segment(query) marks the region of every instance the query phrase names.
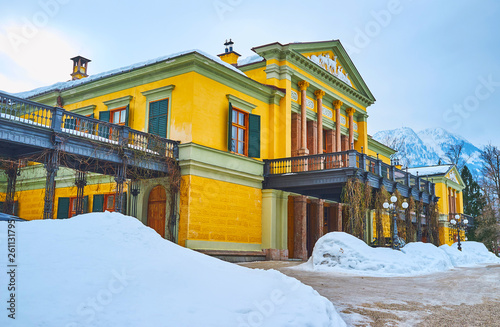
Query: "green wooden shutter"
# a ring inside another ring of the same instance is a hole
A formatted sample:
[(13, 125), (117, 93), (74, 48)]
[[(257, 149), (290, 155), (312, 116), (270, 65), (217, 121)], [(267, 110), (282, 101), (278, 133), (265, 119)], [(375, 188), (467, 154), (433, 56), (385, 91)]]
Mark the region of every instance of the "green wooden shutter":
[(0, 213), (3, 213), (4, 203), (5, 202), (0, 202)]
[(92, 212), (103, 212), (104, 210), (104, 195), (102, 194), (94, 194), (93, 197), (93, 205)]
[(168, 103), (168, 99), (166, 100), (158, 101), (159, 110), (158, 121), (158, 135), (162, 137), (167, 137), (167, 131)]
[(14, 215), (17, 216), (18, 216), (19, 207), (19, 203), (20, 202), (16, 201), (14, 203)]
[[(98, 136), (100, 136), (105, 138), (109, 138), (110, 131), (108, 126), (99, 124), (98, 131)], [(100, 111), (99, 114), (99, 120), (107, 122), (111, 121), (110, 120), (110, 112), (108, 111)]]
[(71, 199), (67, 198), (60, 197), (58, 200), (57, 219), (67, 219), (69, 215), (69, 210), (70, 200)]
[(228, 129), (227, 136), (228, 138), (227, 142), (228, 147), (228, 151), (234, 151), (235, 149), (235, 147), (233, 147), (232, 136), (232, 111), (233, 113), (232, 105), (233, 104), (229, 103), (228, 120)]
[(161, 137), (167, 137), (168, 112), (168, 99), (158, 101), (150, 102), (149, 111), (149, 117), (148, 132), (151, 134), (157, 135)]
[(125, 126), (129, 126), (129, 105), (127, 105), (125, 110), (126, 114), (125, 121)]
[(251, 114), (249, 114), (249, 121), (248, 136), (249, 140), (248, 149), (248, 157), (260, 158), (260, 116)]
[(83, 203), (83, 213), (88, 213), (88, 196), (84, 196)]
[(125, 192), (121, 195), (123, 196), (122, 199), (122, 214), (126, 215), (128, 214), (127, 211), (127, 192)]

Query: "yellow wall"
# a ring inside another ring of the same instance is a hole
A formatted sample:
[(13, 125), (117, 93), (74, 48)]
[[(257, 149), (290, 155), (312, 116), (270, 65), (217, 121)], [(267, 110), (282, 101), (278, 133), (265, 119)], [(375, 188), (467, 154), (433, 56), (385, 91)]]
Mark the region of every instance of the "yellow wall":
[(191, 175), (182, 176), (181, 202), (180, 213), (179, 245), (184, 245), (186, 239), (193, 240), (261, 244), (262, 226), (261, 216), (262, 210), (262, 194), (260, 189)]

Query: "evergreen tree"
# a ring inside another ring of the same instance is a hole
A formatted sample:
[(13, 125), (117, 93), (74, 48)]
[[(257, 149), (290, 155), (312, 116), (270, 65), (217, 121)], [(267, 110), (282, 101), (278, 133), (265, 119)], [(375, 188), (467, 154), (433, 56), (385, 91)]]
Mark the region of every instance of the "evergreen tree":
[(475, 233), (477, 226), (477, 221), (476, 217), (479, 217), (485, 204), (481, 192), (480, 186), (475, 180), (467, 166), (464, 166), (461, 172), (461, 176), (463, 181), (464, 181), (465, 187), (463, 190), (463, 201), (464, 213), (472, 216), (475, 218), (471, 227), (467, 231), (467, 238), (470, 240), (476, 240)]

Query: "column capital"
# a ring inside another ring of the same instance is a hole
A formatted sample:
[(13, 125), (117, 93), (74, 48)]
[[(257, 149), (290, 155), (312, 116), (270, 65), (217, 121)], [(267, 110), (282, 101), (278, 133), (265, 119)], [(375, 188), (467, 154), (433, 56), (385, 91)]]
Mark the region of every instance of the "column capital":
[(333, 100), (333, 105), (335, 109), (340, 109), (343, 104), (343, 102), (339, 100), (335, 100), (334, 102)]
[(325, 94), (325, 91), (321, 90), (316, 90), (314, 93), (317, 99), (322, 99)]
[(353, 114), (354, 114), (356, 110), (354, 108), (350, 107), (351, 108), (347, 108), (346, 111), (349, 116), (353, 116)]
[(310, 85), (310, 83), (306, 81), (301, 81), (297, 83), (299, 84), (298, 85), (301, 90), (302, 91), (306, 90)]

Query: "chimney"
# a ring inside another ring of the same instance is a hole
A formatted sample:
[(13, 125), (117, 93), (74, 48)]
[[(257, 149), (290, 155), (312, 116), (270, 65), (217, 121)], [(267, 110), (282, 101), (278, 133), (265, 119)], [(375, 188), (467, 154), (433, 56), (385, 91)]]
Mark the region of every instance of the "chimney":
[(88, 64), (91, 60), (85, 58), (81, 56), (77, 56), (70, 59), (73, 61), (73, 69), (71, 74), (72, 78), (72, 80), (82, 79), (83, 78), (88, 77), (87, 70)]
[(240, 56), (242, 56), (233, 50), (233, 46), (234, 42), (230, 39), (228, 43), (227, 39), (224, 44), (225, 46), (225, 52), (221, 54), (218, 55), (219, 58), (225, 62), (234, 66), (237, 66), (237, 61)]

